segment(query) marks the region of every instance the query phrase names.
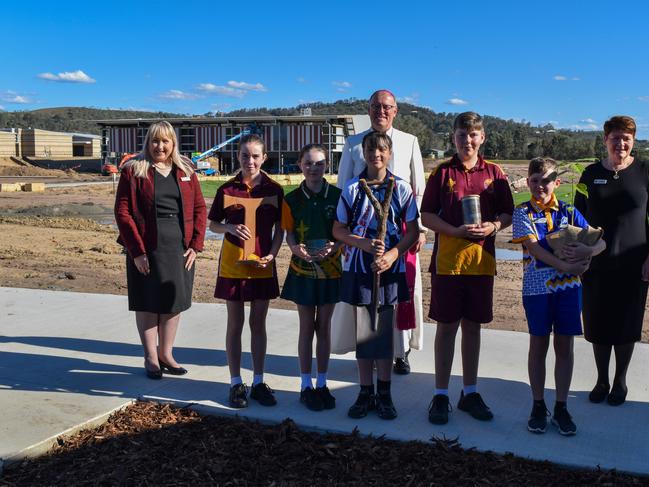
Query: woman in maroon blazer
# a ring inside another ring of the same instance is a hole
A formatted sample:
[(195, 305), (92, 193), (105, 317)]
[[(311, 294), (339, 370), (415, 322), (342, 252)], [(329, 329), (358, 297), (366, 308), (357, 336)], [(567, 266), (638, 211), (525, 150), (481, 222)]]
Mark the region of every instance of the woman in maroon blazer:
[(118, 186), (115, 207), (115, 215), (120, 234), (118, 241), (127, 251), (127, 274), (129, 310), (135, 311), (137, 326), (144, 349), (146, 375), (152, 379), (161, 379), (163, 371), (175, 375), (182, 375), (188, 372), (175, 361), (172, 351), (181, 312), (189, 308), (191, 303), (196, 253), (202, 251), (206, 224), (206, 207), (199, 183), (190, 161), (179, 154), (176, 133), (168, 122), (163, 121), (150, 125), (141, 154), (124, 165)]

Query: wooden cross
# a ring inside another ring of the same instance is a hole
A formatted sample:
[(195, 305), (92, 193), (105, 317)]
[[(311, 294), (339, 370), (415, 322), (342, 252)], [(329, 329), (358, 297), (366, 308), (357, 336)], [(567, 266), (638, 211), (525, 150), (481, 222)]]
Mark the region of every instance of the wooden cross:
[(278, 208), (277, 196), (276, 195), (259, 198), (248, 198), (236, 197), (228, 195), (224, 195), (224, 209), (232, 206), (241, 205), (244, 209), (244, 223), (251, 233), (251, 237), (247, 240), (243, 240), (243, 258), (239, 261), (245, 261), (250, 260), (250, 256), (255, 253), (256, 231), (256, 210), (263, 205), (270, 205)]
[[(389, 213), (395, 182), (394, 177), (389, 177), (385, 196), (381, 204), (377, 199), (372, 192), (369, 185), (379, 185), (385, 182), (377, 180), (368, 181), (362, 178), (359, 181), (359, 185), (373, 206), (377, 223), (377, 234), (376, 239), (384, 241), (387, 229), (387, 220)], [(380, 279), (380, 274), (377, 272), (373, 272), (373, 284), (371, 301), (370, 306), (370, 320), (372, 332), (377, 330), (377, 316), (379, 295)]]

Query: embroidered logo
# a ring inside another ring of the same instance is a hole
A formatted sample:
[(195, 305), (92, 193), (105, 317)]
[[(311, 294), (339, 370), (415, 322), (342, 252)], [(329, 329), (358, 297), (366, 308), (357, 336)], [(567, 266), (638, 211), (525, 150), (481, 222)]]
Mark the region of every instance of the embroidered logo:
[(449, 178), (447, 184), (449, 194), (454, 192), (454, 188), (456, 184), (456, 182), (451, 178)]
[(488, 178), (484, 180), (484, 188), (486, 189), (493, 184), (493, 179), (489, 178)]

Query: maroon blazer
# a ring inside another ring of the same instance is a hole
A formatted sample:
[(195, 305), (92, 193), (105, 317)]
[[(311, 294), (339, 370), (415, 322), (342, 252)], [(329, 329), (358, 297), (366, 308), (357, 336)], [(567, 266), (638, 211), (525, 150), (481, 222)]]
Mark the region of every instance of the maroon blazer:
[[(126, 248), (131, 257), (135, 258), (153, 250), (157, 247), (157, 235), (156, 212), (154, 193), (154, 168), (150, 167), (146, 179), (133, 176), (133, 168), (129, 165), (122, 171), (117, 190), (115, 206), (115, 217), (120, 234), (117, 241)], [(206, 206), (196, 174), (187, 177), (183, 171), (174, 166), (181, 195), (184, 227), (183, 236), (183, 242), (185, 249), (191, 248), (198, 252), (203, 250), (205, 232), (206, 228)]]

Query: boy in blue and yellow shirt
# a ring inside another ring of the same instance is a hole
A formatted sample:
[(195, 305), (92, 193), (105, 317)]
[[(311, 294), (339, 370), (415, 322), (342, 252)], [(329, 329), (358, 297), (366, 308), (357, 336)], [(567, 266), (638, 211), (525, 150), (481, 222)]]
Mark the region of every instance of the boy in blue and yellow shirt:
[(562, 435), (575, 435), (576, 427), (567, 409), (566, 402), (571, 380), (574, 361), (573, 352), (574, 336), (582, 334), (581, 317), (581, 282), (579, 275), (586, 271), (590, 263), (590, 258), (604, 250), (605, 245), (602, 239), (592, 247), (579, 243), (567, 243), (562, 249), (565, 259), (561, 259), (554, 254), (546, 238), (550, 234), (570, 225), (582, 228), (589, 228), (585, 218), (572, 205), (558, 200), (554, 192), (560, 184), (557, 174), (557, 162), (549, 158), (535, 158), (529, 163), (527, 183), (531, 193), (531, 200), (517, 206), (513, 215), (513, 242), (522, 243), (524, 252), (523, 301), (530, 334), (530, 346), (528, 360), (528, 370), (534, 403), (528, 425), (528, 430), (535, 433), (545, 433), (548, 411), (544, 401), (545, 362), (550, 340), (550, 333), (554, 331), (556, 399), (552, 421)]

